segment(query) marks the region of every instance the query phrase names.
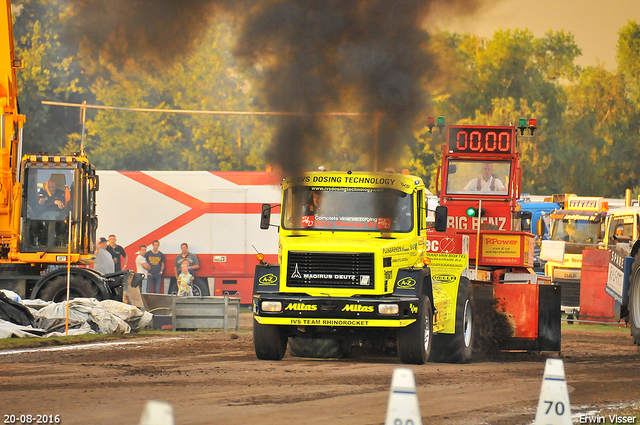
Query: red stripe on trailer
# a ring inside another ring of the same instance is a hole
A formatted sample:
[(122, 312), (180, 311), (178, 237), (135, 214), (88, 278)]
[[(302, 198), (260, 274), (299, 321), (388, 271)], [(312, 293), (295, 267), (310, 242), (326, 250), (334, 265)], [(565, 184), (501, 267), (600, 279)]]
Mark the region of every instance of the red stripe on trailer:
[(267, 185), (280, 185), (282, 181), (282, 175), (278, 173), (268, 172), (215, 172), (210, 172), (210, 173), (238, 185), (256, 185), (260, 186)]
[[(172, 220), (150, 233), (129, 244), (125, 249), (129, 255), (137, 251), (140, 245), (149, 244), (154, 240), (159, 240), (203, 215), (209, 213), (234, 214), (261, 214), (261, 203), (210, 203), (204, 202), (175, 188), (140, 171), (120, 171), (119, 173), (192, 209)], [(250, 182), (259, 181), (259, 176), (254, 177), (237, 175), (233, 172), (220, 172), (215, 174), (230, 181), (234, 179), (238, 182)], [(258, 173), (269, 176), (264, 178), (273, 179), (273, 173)], [(278, 213), (279, 208), (272, 211)]]

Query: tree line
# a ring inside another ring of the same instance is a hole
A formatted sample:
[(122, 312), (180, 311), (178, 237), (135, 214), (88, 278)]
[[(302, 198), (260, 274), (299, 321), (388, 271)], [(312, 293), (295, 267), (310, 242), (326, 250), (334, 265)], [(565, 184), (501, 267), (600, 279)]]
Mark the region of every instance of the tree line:
[[(528, 29), (498, 30), (490, 39), (448, 32), (425, 32), (421, 55), (431, 58), (432, 66), (418, 81), (426, 95), (422, 113), (400, 137), (397, 165), (423, 177), (433, 190), (444, 136), (428, 131), (427, 116), (444, 116), (448, 124), (506, 125), (522, 118), (536, 118), (539, 127), (534, 138), (519, 138), (524, 192), (544, 194), (571, 193), (587, 196), (621, 197), (627, 187), (640, 193), (640, 25), (631, 20), (619, 30), (615, 70), (607, 70), (603, 65), (580, 67), (574, 61), (582, 53), (570, 32), (550, 31), (538, 39)], [(223, 8), (212, 13), (207, 25), (200, 26), (181, 47), (169, 51), (172, 57), (150, 55), (153, 46), (134, 46), (125, 33), (115, 30), (105, 35), (107, 41), (100, 45), (89, 37), (69, 36), (69, 29), (78, 19), (75, 3), (62, 0), (21, 0), (13, 3), (16, 56), (25, 61), (25, 68), (18, 71), (19, 105), (26, 118), (24, 152), (68, 153), (79, 150), (81, 127), (79, 109), (41, 105), (43, 100), (145, 108), (230, 111), (266, 111), (264, 64), (273, 59), (263, 53), (260, 62), (247, 63), (235, 53), (246, 13)], [(269, 160), (265, 154), (277, 131), (278, 116), (181, 115), (165, 113), (87, 110), (85, 151), (98, 169), (135, 170), (264, 170)], [(356, 92), (339, 93), (345, 112), (365, 112), (359, 116), (322, 118), (325, 128), (309, 155), (308, 166), (321, 165), (328, 169), (371, 170), (376, 111), (357, 110)]]

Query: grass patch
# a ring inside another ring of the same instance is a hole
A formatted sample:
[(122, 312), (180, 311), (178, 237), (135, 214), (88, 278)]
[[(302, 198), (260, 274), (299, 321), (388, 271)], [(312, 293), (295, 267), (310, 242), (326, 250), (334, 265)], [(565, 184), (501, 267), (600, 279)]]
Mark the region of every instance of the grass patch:
[(624, 326), (624, 323), (618, 325), (586, 324), (573, 323), (573, 324), (562, 323), (561, 326), (562, 331), (574, 331), (582, 333), (625, 333), (625, 334), (630, 332), (629, 328)]
[(102, 342), (136, 338), (142, 336), (141, 334), (136, 334), (116, 335), (110, 334), (106, 335), (98, 334), (91, 334), (87, 335), (80, 335), (60, 336), (44, 338), (8, 338), (0, 339), (0, 349), (30, 348), (35, 347), (55, 346), (76, 344)]

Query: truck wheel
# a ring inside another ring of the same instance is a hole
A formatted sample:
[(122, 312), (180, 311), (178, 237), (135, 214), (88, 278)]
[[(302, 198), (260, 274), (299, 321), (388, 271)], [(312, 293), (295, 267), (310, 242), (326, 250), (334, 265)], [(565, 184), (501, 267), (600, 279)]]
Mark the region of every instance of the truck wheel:
[(303, 338), (289, 337), (289, 352), (292, 357), (321, 358), (340, 358), (343, 354), (343, 344), (340, 340), (323, 338)]
[(274, 325), (265, 325), (259, 324), (254, 318), (253, 323), (253, 333), (254, 347), (257, 358), (263, 360), (281, 360), (285, 355), (287, 344), (287, 339), (281, 327)]
[(430, 361), (450, 363), (466, 363), (471, 361), (473, 352), (473, 339), (474, 334), (472, 289), (470, 281), (466, 277), (461, 277), (458, 290), (456, 309), (456, 313), (455, 334), (435, 334), (433, 340), (433, 346), (431, 354)]
[(196, 290), (200, 291), (198, 296), (209, 296), (210, 294), (206, 279), (196, 277), (194, 280), (193, 284), (193, 288), (194, 296), (196, 296)]
[[(100, 291), (88, 278), (80, 275), (70, 275), (69, 294), (70, 299), (77, 298), (95, 298), (101, 301), (102, 297)], [(66, 300), (67, 288), (67, 279), (66, 275), (59, 275), (48, 282), (44, 285), (38, 294), (38, 298), (46, 301), (61, 302)]]
[(433, 337), (433, 330), (432, 325), (433, 313), (430, 299), (426, 296), (421, 296), (417, 321), (406, 327), (398, 329), (397, 338), (398, 355), (402, 363), (411, 364), (422, 364), (426, 363), (430, 355)]
[(629, 320), (631, 331), (631, 335), (633, 338), (635, 344), (640, 344), (640, 272), (637, 271), (632, 274), (632, 278), (630, 283), (629, 296), (629, 303), (628, 307), (629, 311)]

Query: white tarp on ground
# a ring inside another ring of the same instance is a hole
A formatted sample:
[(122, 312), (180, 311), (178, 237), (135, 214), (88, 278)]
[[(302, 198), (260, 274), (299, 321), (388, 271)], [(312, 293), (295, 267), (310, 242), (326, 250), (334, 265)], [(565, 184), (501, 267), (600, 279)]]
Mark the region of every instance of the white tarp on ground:
[[(91, 333), (106, 334), (123, 334), (143, 329), (151, 323), (153, 317), (151, 313), (145, 312), (134, 306), (111, 300), (98, 301), (93, 298), (77, 298), (69, 301), (69, 320), (70, 326), (69, 333), (74, 335)], [(54, 336), (65, 335), (63, 326), (59, 332), (61, 321), (66, 318), (67, 301), (56, 303), (39, 300), (16, 300), (29, 308), (37, 323), (42, 324), (54, 322), (58, 324), (54, 332), (47, 332), (47, 329), (35, 329), (30, 326), (22, 326), (0, 320), (0, 338), (12, 337)]]

